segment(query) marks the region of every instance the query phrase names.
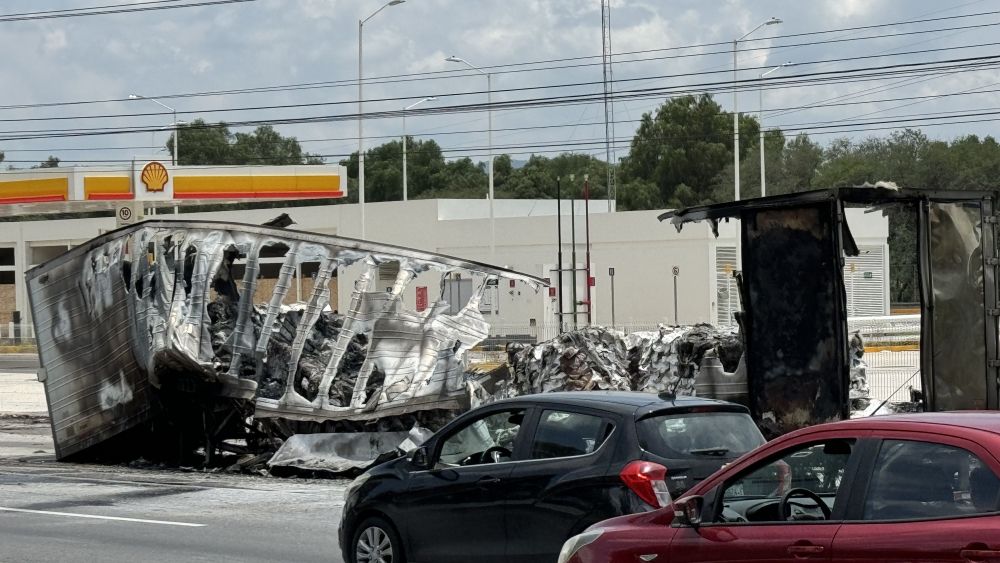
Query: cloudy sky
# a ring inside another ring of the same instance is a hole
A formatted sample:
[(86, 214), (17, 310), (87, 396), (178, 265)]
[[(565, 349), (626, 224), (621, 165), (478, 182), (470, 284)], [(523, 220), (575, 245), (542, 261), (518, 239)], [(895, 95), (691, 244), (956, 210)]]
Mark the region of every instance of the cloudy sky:
[[(797, 64), (769, 75), (773, 87), (764, 91), (767, 124), (809, 133), (824, 144), (834, 138), (887, 134), (886, 127), (912, 119), (957, 115), (923, 128), (932, 137), (948, 139), (967, 133), (992, 134), (996, 125), (1000, 71), (990, 58), (979, 68), (923, 70), (918, 67), (874, 68), (999, 55), (1000, 2), (996, 0), (713, 0), (614, 0), (612, 10), (615, 90), (633, 97), (613, 103), (621, 157), (640, 117), (678, 90), (711, 91), (728, 111), (733, 97), (717, 83), (732, 80), (731, 41), (775, 15), (784, 23), (759, 29), (740, 49), (740, 80), (754, 80), (762, 71), (789, 60)], [(281, 132), (301, 139), (304, 149), (336, 161), (357, 148), (357, 77), (358, 21), (383, 5), (385, 0), (259, 0), (241, 4), (35, 21), (0, 22), (0, 137), (85, 128), (155, 128), (167, 126), (173, 118), (153, 102), (125, 100), (130, 92), (157, 98), (178, 110), (180, 120), (228, 121), (330, 118), (324, 122), (277, 125)], [(382, 11), (364, 26), (365, 112), (396, 112), (428, 95), (439, 99), (419, 106), (438, 113), (409, 113), (407, 132), (436, 139), (450, 157), (486, 157), (488, 113), (474, 106), (486, 103), (486, 78), (444, 58), (454, 54), (492, 72), (493, 100), (498, 104), (581, 95), (584, 99), (571, 104), (499, 109), (493, 115), (495, 151), (518, 158), (567, 150), (604, 155), (604, 108), (597, 95), (602, 91), (600, 0), (410, 0)], [(54, 155), (69, 163), (128, 159), (162, 150), (168, 131), (23, 140), (0, 139), (0, 150), (18, 167)], [(118, 4), (125, 0), (3, 0), (0, 14)], [(367, 147), (402, 133), (401, 119), (395, 115), (365, 120)], [(796, 75), (854, 70), (832, 82), (795, 84)], [(739, 96), (740, 111), (758, 111), (758, 91), (752, 88)], [(263, 88), (263, 92), (171, 97), (177, 95)], [(10, 106), (97, 101), (103, 102), (39, 107)], [(854, 28), (925, 19), (933, 21), (858, 29)], [(881, 75), (860, 80), (861, 68)]]

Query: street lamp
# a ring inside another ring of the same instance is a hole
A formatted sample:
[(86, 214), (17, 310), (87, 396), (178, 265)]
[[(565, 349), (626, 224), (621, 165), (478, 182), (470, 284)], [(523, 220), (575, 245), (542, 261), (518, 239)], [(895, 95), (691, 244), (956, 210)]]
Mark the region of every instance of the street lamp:
[(173, 145), (172, 164), (176, 165), (179, 159), (178, 150), (178, 143), (179, 131), (177, 118), (175, 109), (155, 99), (136, 94), (131, 94), (127, 97), (131, 100), (145, 99), (153, 102), (167, 109), (173, 113), (173, 123), (172, 123), (174, 131), (173, 140)]
[(490, 248), (490, 253), (491, 261), (495, 260), (495, 232), (494, 209), (494, 170), (492, 138), (492, 85), (491, 74), (484, 71), (480, 68), (473, 65), (466, 60), (456, 56), (448, 56), (445, 61), (463, 64), (476, 71), (486, 76), (488, 89), (488, 129), (489, 163), (489, 184), (488, 191), (490, 226), (491, 231)]
[(365, 18), (359, 19), (358, 32), (358, 143), (359, 172), (358, 174), (359, 200), (361, 212), (361, 240), (366, 239), (365, 189), (364, 174), (364, 166), (365, 156), (363, 146), (363, 84), (362, 80), (363, 74), (363, 45), (362, 41), (363, 25), (387, 7), (403, 4), (406, 0), (391, 0)]
[(760, 138), (759, 142), (760, 152), (760, 177), (761, 197), (766, 197), (765, 157), (765, 147), (764, 149), (765, 134), (763, 124), (763, 102), (762, 97), (763, 83), (763, 79), (770, 74), (785, 67), (795, 65), (789, 61), (770, 69), (759, 76), (761, 80), (758, 88), (759, 98), (759, 128)]
[(738, 43), (763, 27), (769, 25), (774, 25), (782, 23), (782, 20), (776, 17), (772, 17), (751, 30), (739, 38), (733, 41), (733, 119), (734, 141), (734, 177), (735, 201), (740, 200), (740, 168), (739, 145), (739, 122), (737, 78), (737, 61)]
[(402, 135), (403, 149), (403, 201), (407, 201), (408, 197), (407, 184), (408, 180), (407, 169), (407, 146), (406, 123), (406, 112), (411, 109), (425, 102), (432, 101), (436, 101), (437, 97), (426, 97), (408, 106), (403, 109), (402, 119), (403, 137)]

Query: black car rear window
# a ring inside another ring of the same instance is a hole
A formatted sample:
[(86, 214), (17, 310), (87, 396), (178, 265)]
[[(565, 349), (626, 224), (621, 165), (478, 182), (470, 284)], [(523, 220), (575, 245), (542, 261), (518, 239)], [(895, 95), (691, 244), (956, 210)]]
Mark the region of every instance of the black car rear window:
[(548, 410), (542, 412), (532, 444), (530, 459), (542, 459), (585, 455), (596, 451), (607, 437), (606, 424), (602, 417), (579, 413)]
[(644, 449), (660, 457), (672, 459), (710, 457), (714, 456), (730, 458), (737, 457), (763, 444), (765, 440), (749, 415), (738, 412), (704, 412), (698, 413), (667, 414), (643, 419), (637, 425), (640, 441)]

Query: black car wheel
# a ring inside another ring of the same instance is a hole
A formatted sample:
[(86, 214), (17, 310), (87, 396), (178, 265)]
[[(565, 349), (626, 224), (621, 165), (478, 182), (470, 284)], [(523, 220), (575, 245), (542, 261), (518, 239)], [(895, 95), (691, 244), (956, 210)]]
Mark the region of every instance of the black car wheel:
[(365, 520), (355, 531), (352, 543), (353, 563), (406, 563), (399, 537), (390, 523), (381, 518), (373, 517)]

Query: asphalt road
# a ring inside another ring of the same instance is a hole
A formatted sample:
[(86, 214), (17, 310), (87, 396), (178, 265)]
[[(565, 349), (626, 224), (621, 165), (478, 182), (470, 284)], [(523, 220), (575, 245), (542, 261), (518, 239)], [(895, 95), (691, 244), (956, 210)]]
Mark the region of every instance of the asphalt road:
[(38, 371), (39, 363), (37, 355), (31, 354), (0, 354), (0, 373), (34, 373)]
[(238, 561), (242, 562), (307, 561), (342, 562), (336, 536), (347, 481), (280, 479), (237, 475), (190, 473), (68, 464), (38, 460), (21, 463), (9, 460), (0, 463), (0, 562), (119, 562)]

